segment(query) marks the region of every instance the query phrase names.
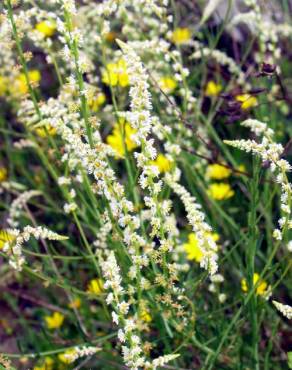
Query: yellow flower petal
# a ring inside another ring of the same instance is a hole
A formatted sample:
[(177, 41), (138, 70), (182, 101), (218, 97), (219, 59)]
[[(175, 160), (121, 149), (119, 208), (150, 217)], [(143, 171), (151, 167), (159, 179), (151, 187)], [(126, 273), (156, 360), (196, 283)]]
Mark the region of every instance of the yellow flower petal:
[(12, 242), (15, 238), (16, 237), (5, 230), (0, 230), (0, 249), (2, 249), (5, 243), (8, 242)]
[(8, 173), (6, 168), (4, 167), (0, 167), (0, 182), (6, 181), (7, 177), (7, 173)]
[(161, 173), (169, 172), (171, 169), (173, 164), (170, 160), (166, 158), (166, 156), (160, 153), (159, 153), (154, 161), (151, 161), (151, 164), (157, 166), (159, 170), (160, 174)]
[(47, 324), (48, 329), (57, 329), (61, 327), (65, 318), (65, 316), (59, 312), (55, 312), (50, 316), (45, 316), (46, 326)]
[[(136, 133), (136, 130), (135, 130), (131, 127), (129, 123), (124, 123), (121, 119), (120, 123), (116, 123), (113, 128), (112, 134), (107, 136), (106, 141), (112, 148), (120, 157), (124, 157), (125, 153), (125, 145), (127, 150), (129, 152), (130, 152), (134, 150), (137, 146), (137, 145), (132, 138), (132, 135)], [(124, 130), (124, 134), (123, 136), (123, 132)]]
[(231, 175), (231, 170), (219, 164), (210, 164), (212, 165), (208, 165), (207, 169), (206, 174), (208, 178), (213, 179), (219, 180), (227, 178)]
[(241, 108), (244, 110), (250, 109), (251, 108), (257, 106), (258, 102), (256, 98), (255, 97), (248, 94), (242, 94), (244, 95), (240, 95), (236, 96), (236, 100), (240, 102), (242, 102)]
[(216, 200), (225, 200), (231, 198), (235, 194), (229, 184), (225, 183), (212, 183), (214, 184), (210, 184), (208, 188), (208, 192), (209, 196)]
[(54, 34), (56, 30), (56, 25), (54, 22), (47, 20), (46, 21), (38, 22), (40, 23), (36, 24), (35, 29), (39, 32), (46, 37), (52, 37)]
[(177, 28), (173, 31), (172, 38), (173, 43), (177, 44), (178, 45), (188, 42), (191, 38), (191, 32), (189, 28)]
[(90, 293), (97, 295), (101, 294), (103, 291), (103, 283), (102, 279), (92, 279), (89, 283), (87, 287), (87, 291)]
[[(257, 288), (256, 293), (258, 295), (263, 295), (267, 293), (268, 289), (268, 285), (266, 281), (261, 281)], [(242, 291), (246, 293), (248, 290), (247, 282), (246, 279), (242, 279), (241, 281), (241, 285)], [(253, 285), (254, 285), (258, 282), (259, 278), (259, 274), (258, 273), (254, 273), (253, 278)]]
[[(187, 254), (187, 259), (190, 260), (194, 260), (199, 263), (202, 259), (203, 258), (203, 254), (201, 249), (199, 246), (198, 240), (195, 234), (196, 233), (190, 233), (188, 236), (188, 242), (183, 245), (184, 249)], [(212, 238), (215, 242), (219, 240), (219, 234), (215, 233), (214, 233), (207, 234), (212, 237)]]
[(165, 76), (161, 78), (158, 83), (162, 91), (166, 93), (170, 93), (173, 92), (176, 87), (177, 87), (177, 83), (175, 79), (169, 76)]
[(207, 84), (205, 91), (205, 95), (210, 97), (214, 96), (218, 96), (222, 89), (222, 86), (213, 81), (209, 81)]

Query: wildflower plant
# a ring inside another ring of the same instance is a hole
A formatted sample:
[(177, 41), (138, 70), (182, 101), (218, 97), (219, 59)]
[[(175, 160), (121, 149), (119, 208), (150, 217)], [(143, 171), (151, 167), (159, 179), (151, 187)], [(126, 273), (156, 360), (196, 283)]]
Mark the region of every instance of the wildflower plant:
[(14, 343), (0, 357), (0, 367), (24, 369), (179, 369), (238, 369), (283, 369), (288, 363), (286, 334), (291, 316), (291, 149), (291, 95), (289, 89), (289, 48), (292, 29), (289, 23), (289, 2), (246, 0), (237, 3), (212, 0), (197, 2), (161, 0), (106, 0), (100, 1), (50, 0), (46, 1), (4, 0), (0, 5), (0, 187), (1, 227), (0, 231), (1, 343)]

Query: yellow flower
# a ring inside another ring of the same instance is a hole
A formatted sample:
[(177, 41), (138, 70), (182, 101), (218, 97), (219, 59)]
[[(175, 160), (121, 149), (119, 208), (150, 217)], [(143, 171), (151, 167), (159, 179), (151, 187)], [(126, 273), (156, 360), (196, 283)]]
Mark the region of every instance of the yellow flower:
[(103, 283), (102, 279), (92, 279), (89, 283), (87, 287), (87, 291), (90, 293), (97, 295), (101, 294), (103, 291)]
[(222, 89), (222, 86), (213, 81), (209, 81), (207, 84), (205, 91), (205, 95), (210, 97), (214, 96), (218, 96)]
[(88, 100), (88, 104), (90, 108), (93, 112), (97, 112), (99, 109), (101, 105), (103, 105), (106, 100), (106, 98), (105, 94), (101, 92), (102, 93), (99, 93), (95, 96)]
[(164, 155), (160, 153), (159, 153), (154, 161), (151, 161), (151, 164), (157, 166), (159, 170), (160, 174), (161, 173), (169, 172), (171, 170), (173, 163)]
[(191, 33), (190, 29), (186, 28), (177, 28), (173, 31), (172, 38), (173, 43), (177, 44), (178, 45), (188, 42), (191, 38)]
[(80, 298), (78, 298), (74, 299), (70, 304), (69, 302), (68, 307), (74, 309), (72, 308), (79, 309), (81, 306), (81, 302)]
[(48, 136), (55, 136), (56, 134), (56, 129), (50, 125), (46, 125), (46, 129), (45, 127), (40, 127), (35, 129), (35, 131), (39, 137), (44, 138)]
[(177, 83), (175, 79), (169, 76), (163, 76), (159, 81), (159, 86), (164, 93), (169, 93), (173, 92), (173, 90), (177, 87)]
[[(11, 93), (16, 95), (23, 94), (23, 95), (27, 93), (28, 93), (28, 86), (26, 82), (25, 74), (23, 73), (21, 73), (16, 79), (15, 83), (14, 84), (11, 88)], [(35, 84), (39, 82), (41, 78), (41, 76), (40, 71), (36, 70), (32, 70), (28, 72), (28, 77), (31, 84)]]
[(108, 63), (106, 67), (102, 74), (102, 80), (105, 84), (113, 86), (117, 86), (125, 87), (129, 85), (129, 77), (127, 73), (126, 63), (122, 58), (115, 63)]
[(219, 164), (210, 164), (212, 165), (208, 165), (207, 169), (206, 174), (210, 179), (214, 179), (219, 180), (227, 178), (231, 175), (231, 170)]
[(129, 152), (130, 152), (134, 150), (137, 146), (137, 145), (132, 138), (132, 135), (136, 133), (136, 130), (132, 128), (128, 122), (123, 123), (123, 120), (120, 120), (120, 122), (115, 124), (113, 128), (112, 134), (107, 136), (106, 142), (115, 150), (120, 157), (123, 157), (125, 154), (125, 145), (127, 150)]
[(6, 180), (7, 178), (7, 169), (4, 167), (0, 167), (0, 182), (2, 182)]
[(73, 355), (75, 353), (75, 349), (74, 348), (66, 350), (64, 353), (62, 353), (58, 354), (58, 359), (62, 362), (66, 364), (70, 364), (71, 362), (70, 358), (66, 357), (69, 355)]
[(64, 316), (64, 315), (58, 312), (54, 312), (51, 316), (45, 316), (46, 326), (47, 324), (48, 329), (56, 329), (61, 327), (63, 323), (65, 317)]
[(0, 230), (0, 249), (2, 249), (5, 243), (8, 242), (12, 242), (15, 238), (15, 236), (9, 233), (5, 230)]
[[(195, 234), (196, 233), (190, 233), (188, 236), (188, 243), (185, 243), (183, 246), (187, 254), (187, 259), (190, 260), (194, 260), (197, 262), (201, 262), (202, 258), (203, 258), (203, 254), (200, 247), (199, 246), (198, 240)], [(219, 235), (216, 233), (207, 234), (212, 237), (215, 242), (219, 240)]]
[(142, 321), (147, 322), (148, 322), (148, 323), (152, 321), (152, 316), (150, 314), (148, 310), (145, 309), (141, 311), (139, 316)]
[(223, 200), (231, 198), (234, 194), (234, 192), (230, 186), (229, 184), (225, 183), (212, 183), (214, 184), (210, 184), (208, 188), (208, 192), (209, 196), (216, 200)]
[(7, 79), (5, 77), (1, 76), (0, 77), (0, 96), (6, 95), (5, 94), (7, 90)]
[[(259, 295), (264, 295), (266, 292), (267, 294), (268, 286), (267, 282), (261, 280), (256, 290), (256, 294)], [(246, 293), (248, 290), (247, 282), (246, 279), (242, 279), (241, 281), (241, 285), (242, 291)], [(258, 282), (259, 278), (259, 274), (258, 273), (254, 273), (253, 278), (253, 285), (254, 285)]]
[(36, 24), (35, 29), (39, 32), (46, 37), (52, 37), (54, 34), (56, 30), (56, 25), (54, 22), (47, 20), (45, 21), (43, 21)]
[(237, 95), (236, 98), (237, 101), (242, 102), (241, 108), (244, 110), (246, 110), (251, 108), (257, 106), (258, 101), (257, 100), (255, 97), (248, 94), (245, 94), (241, 95)]
[(54, 361), (51, 357), (47, 356), (48, 357), (45, 357), (44, 363), (42, 365), (38, 366), (34, 366), (33, 370), (53, 370)]

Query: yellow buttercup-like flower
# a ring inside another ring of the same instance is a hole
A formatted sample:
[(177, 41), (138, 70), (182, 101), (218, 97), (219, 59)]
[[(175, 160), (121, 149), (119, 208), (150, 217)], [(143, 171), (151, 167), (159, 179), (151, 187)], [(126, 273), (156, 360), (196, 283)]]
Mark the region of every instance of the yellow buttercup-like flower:
[(106, 141), (117, 153), (120, 157), (124, 157), (125, 153), (125, 146), (127, 150), (129, 152), (130, 152), (134, 150), (137, 146), (137, 145), (132, 138), (132, 135), (136, 133), (136, 130), (132, 128), (128, 122), (125, 123), (121, 120), (118, 124), (118, 122), (114, 125), (113, 129), (112, 134), (108, 135), (106, 139)]
[(50, 125), (45, 126), (47, 127), (40, 127), (35, 129), (35, 131), (39, 137), (44, 138), (48, 136), (55, 136), (57, 131), (56, 130), (55, 128)]
[(126, 63), (122, 58), (115, 63), (111, 63), (107, 64), (105, 69), (102, 74), (102, 82), (103, 82), (108, 85), (125, 87), (129, 85), (129, 77), (127, 73)]
[(152, 321), (152, 317), (149, 312), (149, 311), (145, 309), (141, 311), (139, 316), (141, 320), (148, 323)]
[(0, 249), (2, 249), (5, 243), (8, 242), (12, 242), (15, 238), (16, 237), (5, 230), (0, 230)]
[(177, 86), (177, 83), (175, 79), (169, 76), (165, 76), (161, 78), (158, 83), (159, 85), (159, 86), (164, 93), (170, 93), (174, 91)]
[(234, 192), (229, 184), (225, 183), (212, 183), (214, 184), (210, 184), (208, 188), (208, 192), (209, 196), (216, 200), (225, 200), (231, 198), (233, 195), (234, 197)]
[(73, 309), (76, 308), (74, 309), (79, 309), (81, 306), (81, 302), (80, 298), (78, 298), (74, 299), (70, 304), (69, 302), (68, 307)]
[[(21, 94), (22, 95), (27, 94), (29, 90), (28, 87), (24, 73), (21, 73), (16, 79), (15, 83), (13, 85), (10, 89), (10, 90), (13, 95), (17, 95)], [(40, 71), (36, 70), (32, 70), (28, 72), (28, 77), (31, 84), (34, 84), (38, 83), (41, 79), (41, 75)]]
[[(268, 289), (268, 285), (266, 281), (260, 281), (260, 282), (256, 290), (256, 294), (259, 295), (264, 295), (267, 293)], [(246, 279), (242, 279), (241, 281), (241, 285), (242, 291), (246, 293), (248, 290), (247, 282)], [(259, 280), (259, 275), (258, 273), (254, 273), (253, 278), (253, 285), (255, 285)]]
[[(194, 260), (199, 263), (202, 259), (203, 258), (203, 254), (201, 249), (199, 246), (198, 240), (195, 234), (196, 233), (190, 233), (188, 236), (188, 242), (183, 245), (184, 249), (187, 254), (187, 259), (190, 260)], [(210, 233), (209, 235), (212, 237), (215, 242), (219, 240), (219, 235), (216, 233)]]
[(159, 170), (160, 174), (161, 173), (169, 172), (171, 170), (173, 163), (164, 155), (160, 153), (159, 153), (154, 161), (151, 161), (151, 164), (157, 166)]
[(8, 172), (7, 173), (7, 169), (4, 167), (0, 167), (0, 182), (6, 181)]
[(211, 97), (218, 96), (222, 89), (222, 85), (219, 84), (214, 81), (209, 81), (207, 84), (205, 91), (205, 95)]
[(189, 28), (177, 28), (173, 31), (172, 38), (173, 43), (177, 44), (178, 45), (183, 44), (187, 42), (191, 39), (191, 32)]
[(101, 92), (102, 93), (98, 93), (88, 100), (88, 104), (90, 108), (93, 112), (97, 112), (102, 105), (103, 105), (106, 100), (106, 98), (105, 94)]
[(47, 324), (48, 329), (57, 329), (61, 327), (65, 318), (65, 316), (59, 312), (55, 312), (50, 316), (45, 316), (46, 326)]
[(97, 295), (101, 294), (103, 291), (103, 283), (102, 279), (92, 279), (89, 283), (87, 287), (87, 291), (90, 293)]
[(212, 165), (208, 165), (207, 169), (206, 174), (208, 178), (213, 179), (219, 180), (227, 178), (231, 175), (231, 170), (219, 164), (210, 164)]
[(56, 25), (53, 21), (45, 20), (47, 21), (43, 21), (36, 24), (35, 29), (39, 32), (44, 36), (47, 37), (52, 37), (55, 33), (56, 29)]
[(255, 97), (248, 94), (244, 94), (242, 95), (238, 95), (236, 96), (236, 100), (242, 103), (241, 106), (241, 107), (243, 110), (247, 110), (253, 107), (257, 106), (258, 102), (258, 101)]

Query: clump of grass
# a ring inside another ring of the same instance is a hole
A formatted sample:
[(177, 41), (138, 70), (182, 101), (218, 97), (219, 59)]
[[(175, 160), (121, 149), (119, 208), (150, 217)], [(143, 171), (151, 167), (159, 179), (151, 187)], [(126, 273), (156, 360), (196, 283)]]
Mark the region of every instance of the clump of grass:
[[(291, 265), (291, 186), (289, 157), (291, 153), (291, 98), (289, 88), (289, 44), (292, 31), (289, 21), (289, 2), (263, 4), (256, 0), (243, 0), (240, 13), (233, 3), (211, 0), (199, 3), (162, 0), (89, 1), (51, 0), (46, 2), (5, 0), (0, 6), (0, 97), (1, 103), (0, 122), (1, 138), (0, 179), (2, 222), (0, 234), (0, 285), (2, 289), (0, 331), (3, 347), (0, 365), (5, 369), (101, 369), (235, 369), (239, 366), (252, 369), (281, 369), (291, 365), (288, 343), (285, 339), (292, 310), (290, 303)], [(275, 11), (280, 19), (274, 20)]]

